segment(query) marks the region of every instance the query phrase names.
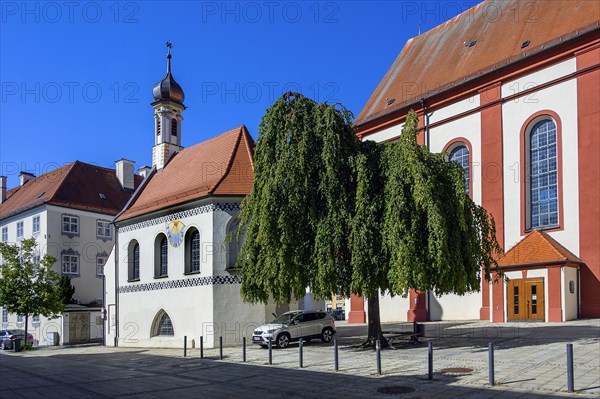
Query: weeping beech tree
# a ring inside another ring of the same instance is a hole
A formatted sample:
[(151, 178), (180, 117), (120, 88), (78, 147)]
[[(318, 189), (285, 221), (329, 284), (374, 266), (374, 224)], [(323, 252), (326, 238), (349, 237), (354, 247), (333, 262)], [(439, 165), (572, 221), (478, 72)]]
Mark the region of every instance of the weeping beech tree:
[(252, 192), (242, 203), (240, 230), (244, 230), (245, 240), (238, 261), (242, 276), (241, 296), (249, 302), (266, 302), (271, 298), (280, 303), (303, 297), (307, 286), (316, 298), (325, 299), (334, 293), (355, 294), (367, 297), (369, 314), (368, 346), (378, 339), (386, 343), (381, 331), (379, 312), (379, 297), (382, 292), (406, 296), (411, 288), (421, 291), (432, 290), (437, 294), (454, 293), (462, 294), (479, 289), (481, 267), (488, 279), (495, 264), (494, 256), (501, 250), (495, 238), (494, 221), (483, 208), (474, 204), (466, 194), (461, 167), (447, 161), (444, 154), (433, 154), (417, 143), (417, 116), (413, 111), (409, 113), (399, 140), (389, 144), (377, 144), (371, 141), (361, 142), (357, 139), (350, 110), (335, 105), (319, 104), (297, 93), (286, 93), (268, 109), (260, 124), (254, 157), (254, 183)]

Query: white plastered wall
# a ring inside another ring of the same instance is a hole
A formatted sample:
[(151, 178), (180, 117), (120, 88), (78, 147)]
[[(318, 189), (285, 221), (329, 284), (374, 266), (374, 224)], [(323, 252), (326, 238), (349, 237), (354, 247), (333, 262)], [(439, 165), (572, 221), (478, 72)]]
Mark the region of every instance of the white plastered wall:
[[(539, 111), (548, 110), (555, 112), (560, 117), (562, 126), (562, 155), (561, 159), (562, 177), (562, 208), (564, 219), (560, 222), (562, 230), (548, 232), (551, 236), (577, 256), (579, 252), (579, 208), (578, 165), (577, 106), (577, 93), (576, 80), (572, 79), (505, 103), (502, 107), (503, 133), (504, 185), (505, 247), (509, 248), (515, 245), (521, 238), (521, 169), (527, 165), (521, 165), (521, 129), (528, 118)], [(528, 88), (533, 87), (576, 71), (576, 64), (574, 58), (506, 83), (502, 85), (502, 95), (510, 95)]]
[[(561, 288), (562, 300), (561, 299), (562, 307), (562, 315), (563, 321), (573, 320), (577, 318), (577, 314), (578, 288), (578, 268), (574, 267), (563, 267), (561, 275), (562, 289)], [(570, 282), (574, 287), (574, 292), (570, 292)]]

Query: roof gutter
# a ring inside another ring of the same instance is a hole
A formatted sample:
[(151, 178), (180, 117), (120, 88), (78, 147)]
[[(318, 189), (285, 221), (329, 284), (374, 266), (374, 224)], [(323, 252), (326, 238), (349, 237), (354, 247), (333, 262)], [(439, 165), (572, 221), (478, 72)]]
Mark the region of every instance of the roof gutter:
[(499, 266), (500, 269), (505, 270), (520, 269), (531, 268), (535, 268), (549, 266), (562, 266), (571, 263), (577, 265), (583, 265), (586, 263), (582, 261), (571, 260), (565, 259), (566, 260), (534, 263), (526, 264), (519, 264), (513, 265)]

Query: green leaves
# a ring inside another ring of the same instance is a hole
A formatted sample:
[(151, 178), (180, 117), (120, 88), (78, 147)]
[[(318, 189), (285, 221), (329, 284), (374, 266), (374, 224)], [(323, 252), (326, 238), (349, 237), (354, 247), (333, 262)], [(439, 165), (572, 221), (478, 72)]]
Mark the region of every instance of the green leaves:
[(389, 261), (388, 275), (391, 293), (406, 295), (411, 288), (421, 291), (433, 290), (438, 295), (449, 293), (463, 294), (480, 288), (480, 270), (483, 265), (487, 277), (495, 264), (494, 255), (502, 252), (496, 240), (494, 222), (483, 208), (477, 205), (466, 195), (461, 167), (453, 163), (447, 162), (443, 154), (433, 154), (425, 147), (421, 146), (416, 142), (418, 117), (411, 111), (408, 115), (400, 139), (387, 145), (384, 158), (386, 178), (385, 191), (385, 215), (383, 224), (384, 250)]
[(462, 170), (457, 164), (447, 162), (444, 155), (431, 153), (417, 143), (418, 117), (410, 111), (398, 141), (386, 144), (357, 141), (350, 111), (325, 104), (319, 104), (297, 93), (288, 93), (275, 102), (262, 119), (255, 148), (253, 192), (243, 201), (240, 228), (247, 230), (239, 261), (242, 275), (242, 296), (250, 302), (266, 302), (271, 298), (280, 303), (304, 296), (307, 286), (316, 298), (325, 298), (337, 293), (376, 296), (380, 290), (405, 295), (411, 289), (432, 290), (439, 294), (454, 292), (461, 294), (479, 289), (481, 266), (487, 275), (495, 264), (494, 255), (501, 250), (496, 242), (494, 223), (485, 210), (472, 202), (465, 192)]
[(0, 252), (5, 263), (1, 270), (0, 291), (0, 304), (10, 312), (27, 316), (36, 314), (51, 317), (63, 312), (64, 306), (57, 284), (59, 276), (56, 272), (52, 271), (52, 267), (56, 261), (54, 257), (46, 255), (38, 261), (34, 255), (37, 250), (36, 240), (32, 238), (21, 241), (20, 245), (0, 243)]

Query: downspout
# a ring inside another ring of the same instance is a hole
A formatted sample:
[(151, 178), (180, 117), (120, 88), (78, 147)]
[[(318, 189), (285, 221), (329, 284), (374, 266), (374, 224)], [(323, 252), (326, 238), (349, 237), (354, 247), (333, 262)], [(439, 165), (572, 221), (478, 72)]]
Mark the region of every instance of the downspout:
[[(424, 139), (425, 145), (428, 149), (430, 148), (429, 133), (429, 117), (427, 113), (425, 102), (425, 98), (421, 98), (419, 101), (423, 111), (424, 135)], [(431, 304), (431, 291), (428, 289), (426, 299), (426, 322), (431, 320), (430, 310)]]
[(425, 98), (421, 98), (419, 101), (423, 111), (424, 125), (424, 141), (425, 145), (429, 150), (430, 146), (429, 127), (429, 116), (427, 113), (427, 111), (425, 103)]
[[(119, 330), (119, 240), (118, 227), (115, 223), (115, 329), (114, 346), (118, 348)], [(108, 326), (110, 322), (108, 319)]]
[(579, 265), (578, 264), (577, 271), (577, 280), (576, 278), (577, 284), (577, 288), (576, 286), (577, 292), (577, 318), (579, 319), (581, 318), (580, 313), (580, 302), (581, 298), (580, 291), (580, 270), (581, 266)]

